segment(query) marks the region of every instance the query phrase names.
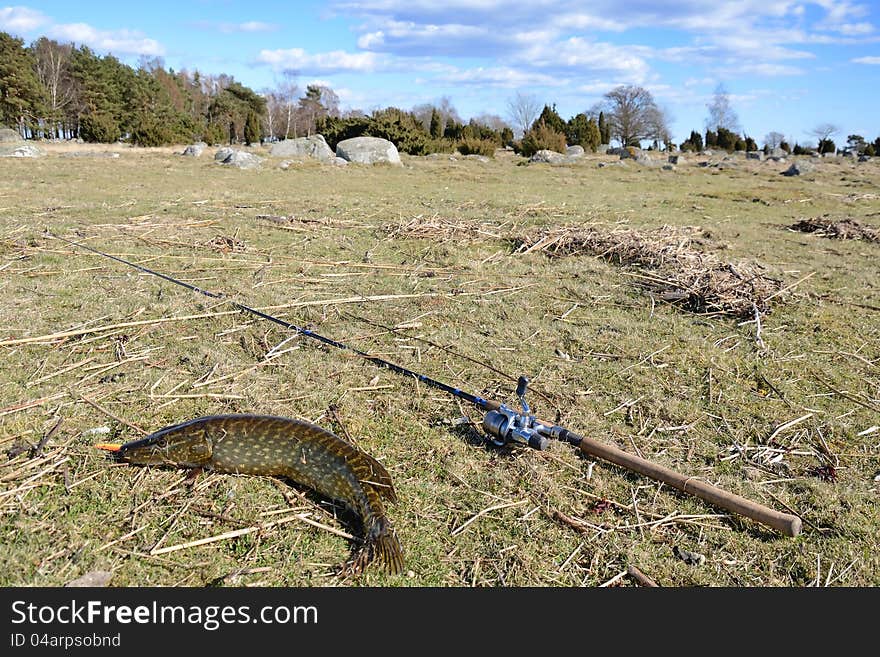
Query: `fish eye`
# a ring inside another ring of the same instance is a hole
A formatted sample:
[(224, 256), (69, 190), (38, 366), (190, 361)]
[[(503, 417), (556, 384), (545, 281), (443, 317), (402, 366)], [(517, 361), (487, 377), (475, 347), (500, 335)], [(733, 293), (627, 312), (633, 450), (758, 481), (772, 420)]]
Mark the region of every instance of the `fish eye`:
[(160, 448), (164, 448), (167, 447), (167, 439), (163, 437), (159, 438), (156, 442), (156, 446)]

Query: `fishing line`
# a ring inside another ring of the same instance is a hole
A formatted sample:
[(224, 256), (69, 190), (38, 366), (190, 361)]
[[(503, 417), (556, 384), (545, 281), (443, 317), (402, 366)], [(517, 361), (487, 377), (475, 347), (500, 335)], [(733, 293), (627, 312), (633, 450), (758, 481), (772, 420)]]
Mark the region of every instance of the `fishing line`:
[(207, 290), (117, 256), (106, 253), (88, 245), (55, 235), (50, 232), (46, 232), (50, 237), (110, 259), (210, 298), (225, 301), (238, 309), (271, 322), (332, 347), (351, 352), (380, 367), (385, 368), (405, 376), (412, 377), (425, 384), (472, 403), (484, 410), (494, 409), (497, 405), (482, 398), (382, 358), (372, 355), (357, 348), (286, 321), (239, 302), (221, 293)]

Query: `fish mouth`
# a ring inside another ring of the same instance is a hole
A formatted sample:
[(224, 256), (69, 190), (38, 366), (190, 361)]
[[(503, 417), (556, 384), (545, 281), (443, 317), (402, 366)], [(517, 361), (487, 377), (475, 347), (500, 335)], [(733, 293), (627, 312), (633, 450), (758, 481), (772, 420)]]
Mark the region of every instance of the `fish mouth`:
[(123, 443), (96, 443), (95, 448), (111, 452), (118, 460), (142, 462), (146, 464), (156, 464), (165, 462), (163, 450), (164, 436), (160, 434), (153, 434), (143, 438)]

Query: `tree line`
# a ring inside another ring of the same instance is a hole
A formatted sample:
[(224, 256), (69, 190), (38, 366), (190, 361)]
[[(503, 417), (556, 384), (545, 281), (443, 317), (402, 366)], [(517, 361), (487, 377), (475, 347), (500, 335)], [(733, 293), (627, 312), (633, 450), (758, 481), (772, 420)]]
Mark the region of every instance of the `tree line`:
[[(756, 140), (741, 131), (728, 92), (719, 85), (709, 106), (705, 132), (694, 131), (679, 145), (672, 142), (669, 112), (659, 106), (648, 89), (634, 85), (622, 85), (608, 91), (596, 105), (565, 120), (552, 104), (541, 103), (535, 95), (518, 93), (507, 102), (507, 118), (485, 113), (464, 122), (447, 97), (406, 110), (390, 107), (366, 113), (359, 110), (340, 111), (338, 95), (329, 87), (313, 84), (300, 91), (295, 72), (286, 72), (274, 89), (257, 92), (225, 74), (209, 75), (194, 71), (166, 69), (160, 59), (142, 58), (136, 68), (125, 64), (111, 54), (101, 56), (87, 47), (41, 37), (30, 44), (0, 31), (0, 124), (16, 128), (24, 138), (82, 139), (93, 142), (113, 142), (121, 139), (145, 147), (200, 141), (211, 143), (253, 143), (322, 133), (331, 147), (344, 138), (366, 135), (388, 138), (404, 153), (458, 152), (492, 155), (497, 147), (508, 146), (527, 157), (542, 149), (564, 152), (567, 146), (578, 145), (591, 152), (614, 142), (623, 147), (641, 147), (646, 141), (652, 149), (699, 151), (712, 148), (751, 151), (759, 149)], [(779, 148), (795, 154), (811, 150), (774, 131), (765, 136), (764, 150)], [(819, 152), (835, 152), (833, 137), (840, 129), (832, 124), (821, 124), (813, 131)], [(880, 153), (880, 137), (872, 143), (857, 135), (849, 135), (846, 149), (869, 154)]]

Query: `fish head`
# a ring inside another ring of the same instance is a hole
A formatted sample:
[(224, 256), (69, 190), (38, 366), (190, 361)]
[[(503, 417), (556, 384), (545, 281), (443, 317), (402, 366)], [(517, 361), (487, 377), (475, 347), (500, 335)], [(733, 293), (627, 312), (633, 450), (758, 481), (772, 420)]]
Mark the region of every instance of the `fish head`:
[(171, 465), (191, 467), (198, 467), (208, 465), (211, 459), (213, 451), (212, 441), (207, 431), (197, 425), (184, 424), (164, 428), (144, 438), (123, 444), (116, 453), (119, 459), (136, 465)]

